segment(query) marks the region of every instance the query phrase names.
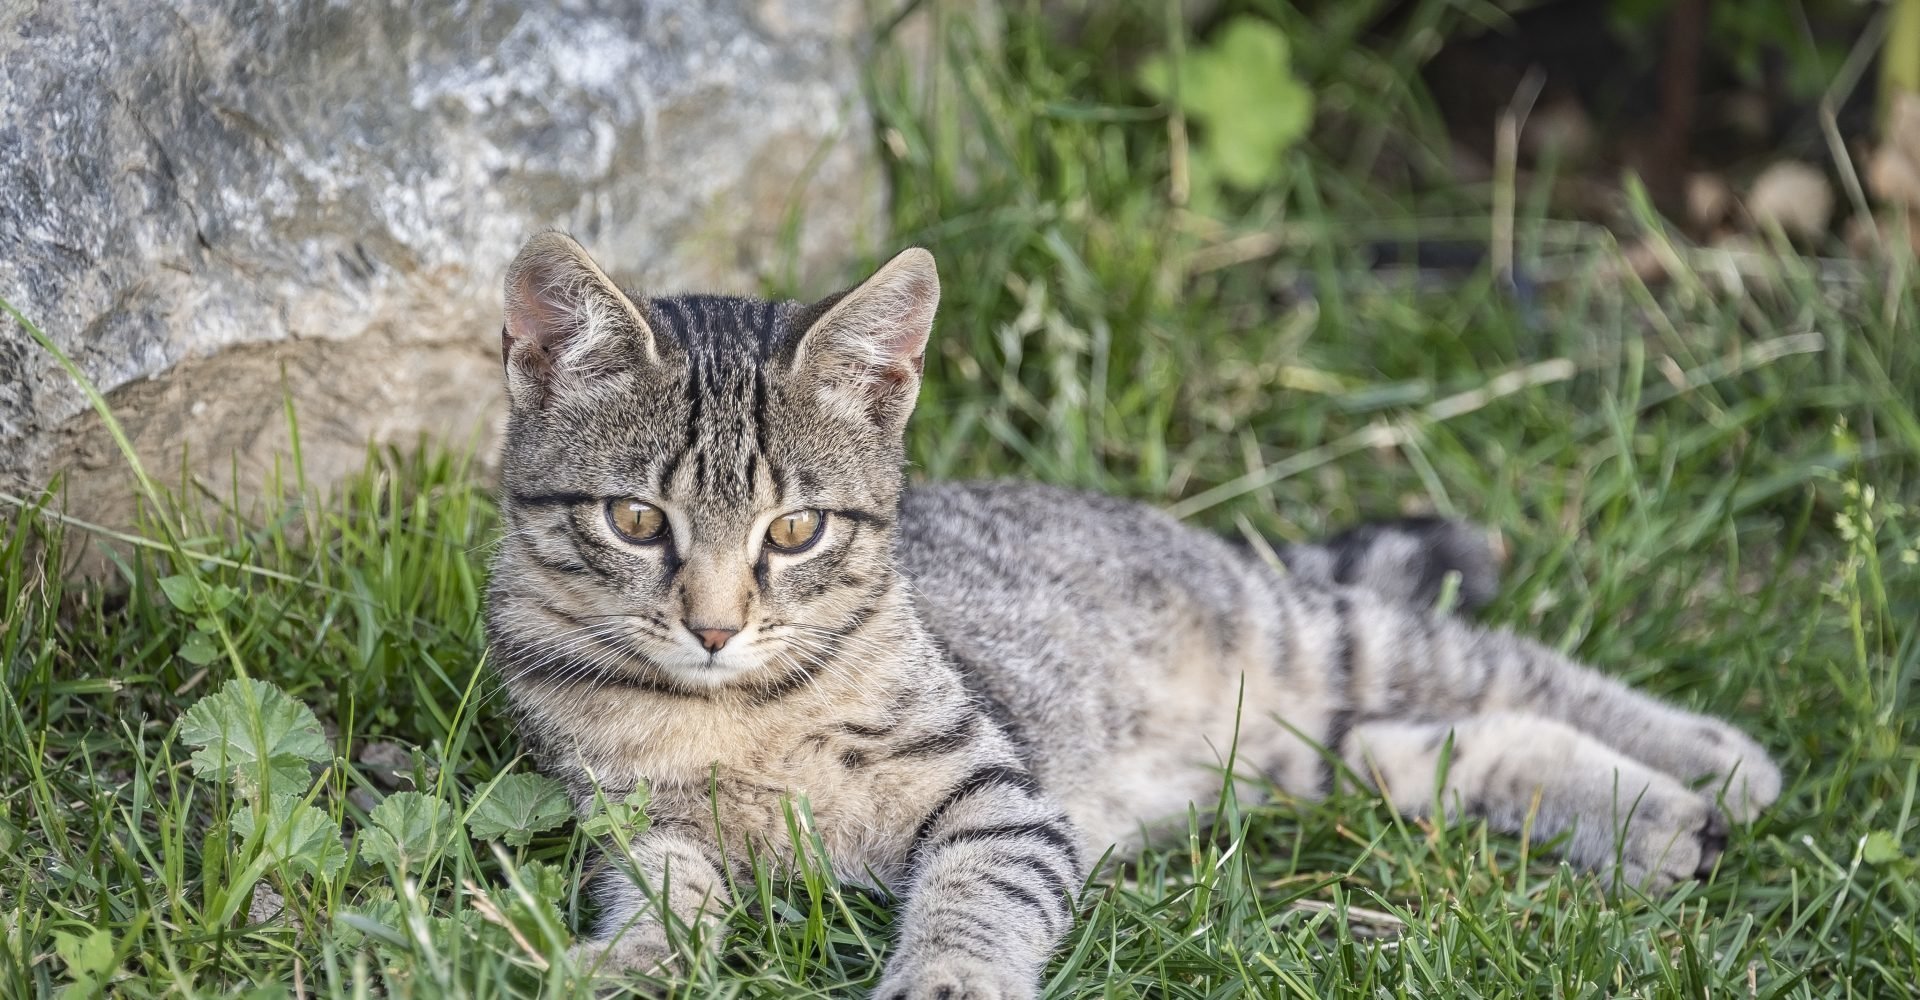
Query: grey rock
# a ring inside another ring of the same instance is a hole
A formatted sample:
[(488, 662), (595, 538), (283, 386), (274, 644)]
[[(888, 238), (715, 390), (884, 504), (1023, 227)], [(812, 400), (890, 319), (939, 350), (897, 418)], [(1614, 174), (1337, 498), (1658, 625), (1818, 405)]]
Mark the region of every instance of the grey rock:
[[(261, 882), (255, 886), (249, 902), (248, 923), (257, 926), (274, 926), (284, 924), (289, 915), (284, 896), (267, 883)], [(299, 919), (295, 916), (296, 925)]]
[(404, 783), (410, 783), (412, 756), (407, 748), (393, 741), (370, 741), (362, 745), (357, 755), (360, 765), (374, 781), (390, 789), (399, 787)]
[[(884, 192), (858, 79), (864, 23), (861, 0), (658, 0), (654, 2), (487, 0), (448, 3), (54, 0), (0, 4), (0, 294), (46, 331), (109, 397), (150, 469), (187, 471), (217, 493), (250, 496), (272, 482), (289, 443), (282, 399), (295, 402), (308, 478), (320, 485), (361, 467), (367, 440), (410, 444), (423, 433), (489, 455), (498, 420), (499, 275), (522, 239), (552, 225), (572, 231), (638, 289), (746, 290), (771, 282), (822, 292), (855, 255), (882, 249)], [(79, 391), (12, 318), (0, 318), (0, 485), (31, 488), (64, 469), (72, 513), (124, 523), (130, 479)]]
[(363, 812), (370, 814), (384, 799), (384, 794), (361, 787), (355, 787), (348, 791), (347, 798), (350, 803)]

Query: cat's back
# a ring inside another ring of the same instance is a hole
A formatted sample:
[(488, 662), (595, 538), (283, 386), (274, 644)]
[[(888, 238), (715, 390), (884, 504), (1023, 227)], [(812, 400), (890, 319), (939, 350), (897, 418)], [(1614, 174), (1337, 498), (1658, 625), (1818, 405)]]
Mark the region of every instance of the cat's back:
[(1145, 503), (1018, 480), (935, 484), (910, 488), (904, 496), (899, 551), (903, 567), (923, 596), (940, 613), (975, 611), (1003, 621), (977, 621), (968, 630), (1002, 631), (1045, 625), (1060, 635), (1074, 633), (1061, 619), (1122, 628), (1159, 609), (1215, 607), (1225, 612), (1240, 599), (1243, 555), (1218, 537), (1186, 526)]
[(1228, 543), (1137, 502), (1029, 483), (988, 482), (939, 484), (910, 489), (903, 499), (899, 557), (922, 614), (971, 684), (1005, 713), (1034, 750), (1036, 771), (1070, 777), (1089, 767), (1121, 766), (1135, 750), (1160, 756), (1189, 740), (1212, 736), (1223, 712), (1230, 731), (1235, 675), (1260, 668), (1272, 654), (1261, 606), (1271, 598), (1258, 563)]

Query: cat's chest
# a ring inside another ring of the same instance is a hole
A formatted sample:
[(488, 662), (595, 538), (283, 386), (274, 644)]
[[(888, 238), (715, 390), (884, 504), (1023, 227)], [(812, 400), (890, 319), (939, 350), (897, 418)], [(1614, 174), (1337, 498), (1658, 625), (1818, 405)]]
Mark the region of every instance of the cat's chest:
[[(804, 796), (816, 804), (832, 803), (840, 811), (861, 812), (875, 796), (871, 766), (835, 741), (821, 737), (822, 731), (835, 728), (831, 721), (821, 723), (819, 714), (795, 709), (796, 718), (768, 718), (745, 714), (641, 703), (632, 705), (608, 704), (595, 713), (576, 712), (571, 720), (571, 741), (587, 765), (605, 777), (617, 775), (623, 784), (644, 783), (654, 788), (657, 802), (664, 790), (673, 789), (673, 802), (695, 795), (705, 800), (717, 786), (736, 811), (778, 812), (777, 796)], [(698, 807), (710, 813), (710, 803)], [(812, 718), (813, 725), (797, 721)]]
[(917, 784), (876, 766), (851, 766), (844, 756), (809, 740), (753, 755), (749, 766), (716, 763), (702, 776), (652, 777), (649, 811), (658, 818), (669, 816), (711, 828), (715, 821), (730, 849), (742, 856), (749, 843), (757, 853), (784, 860), (815, 853), (812, 845), (816, 837), (845, 879), (867, 882), (876, 874), (884, 881), (905, 862), (916, 817), (926, 808)]
[(649, 811), (655, 818), (712, 829), (716, 820), (730, 846), (791, 856), (792, 844), (819, 838), (844, 875), (866, 881), (861, 870), (871, 868), (884, 879), (905, 861), (913, 830), (958, 779), (963, 762), (891, 755), (872, 733), (887, 715), (872, 708), (823, 700), (818, 704), (788, 704), (782, 712), (707, 711), (701, 706), (644, 701), (608, 702), (569, 714), (572, 743), (583, 765), (621, 785), (643, 784), (650, 788)]

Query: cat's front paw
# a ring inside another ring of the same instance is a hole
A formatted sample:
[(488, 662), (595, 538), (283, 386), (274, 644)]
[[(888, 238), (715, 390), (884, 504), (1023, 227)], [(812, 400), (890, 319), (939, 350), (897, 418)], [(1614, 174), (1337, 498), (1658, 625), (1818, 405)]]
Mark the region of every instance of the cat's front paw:
[(897, 960), (891, 963), (874, 995), (874, 1000), (1030, 1000), (1038, 996), (1037, 975), (1009, 969), (965, 954), (947, 953), (920, 960)]

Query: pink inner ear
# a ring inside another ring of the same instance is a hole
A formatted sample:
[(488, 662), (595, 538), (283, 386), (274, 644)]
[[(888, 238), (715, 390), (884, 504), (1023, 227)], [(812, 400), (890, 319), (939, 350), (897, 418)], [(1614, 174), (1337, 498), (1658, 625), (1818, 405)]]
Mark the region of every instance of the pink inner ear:
[(886, 333), (882, 335), (881, 343), (886, 355), (901, 362), (910, 363), (916, 375), (924, 365), (924, 354), (938, 297), (937, 285), (930, 288), (919, 282), (912, 282), (907, 289), (909, 307), (899, 315), (889, 320)]
[(884, 355), (900, 365), (913, 364), (917, 367), (923, 355), (927, 340), (925, 327), (914, 321), (908, 321), (900, 324), (879, 339)]
[(514, 294), (509, 302), (503, 335), (513, 341), (528, 342), (544, 352), (550, 352), (573, 333), (571, 312), (554, 301), (551, 277), (546, 268), (534, 267), (519, 275)]

